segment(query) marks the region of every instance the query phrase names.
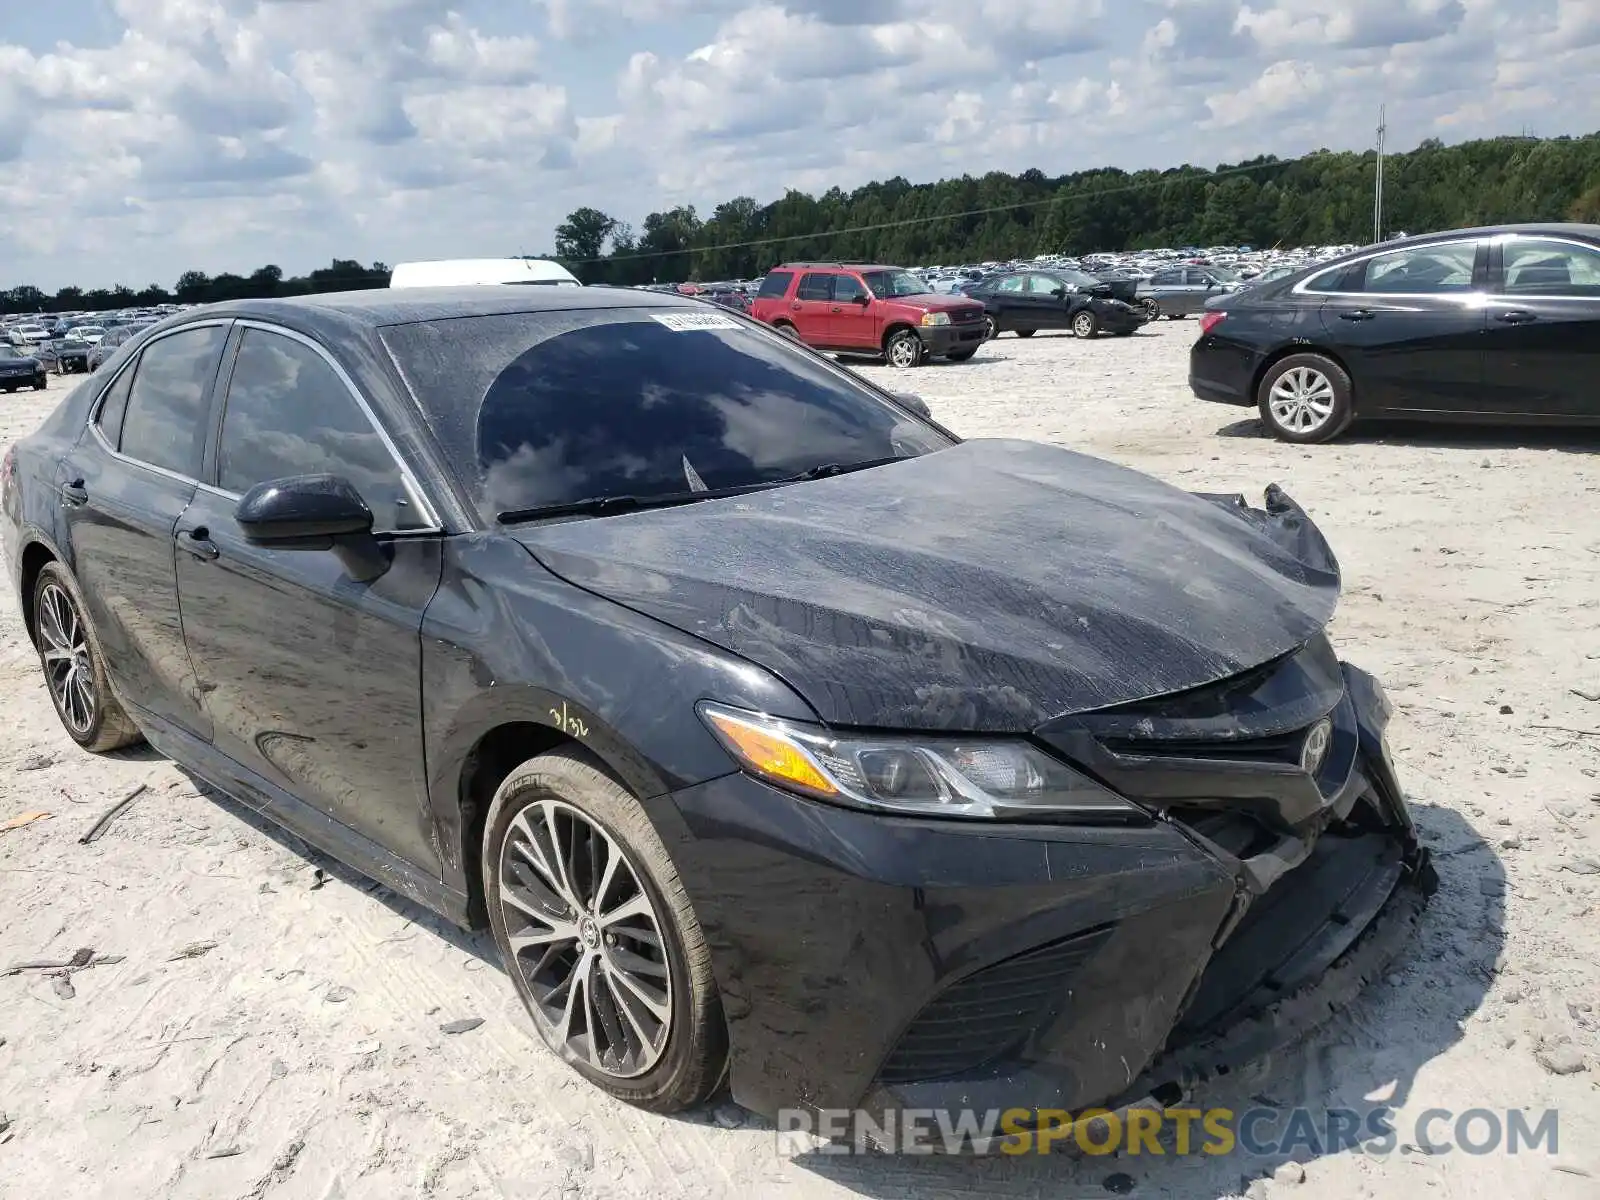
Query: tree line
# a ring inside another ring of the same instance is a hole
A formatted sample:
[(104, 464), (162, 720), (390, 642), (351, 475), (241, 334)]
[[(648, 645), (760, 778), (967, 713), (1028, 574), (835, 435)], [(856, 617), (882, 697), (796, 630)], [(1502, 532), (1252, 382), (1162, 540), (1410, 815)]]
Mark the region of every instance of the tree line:
[[(900, 177), (816, 196), (793, 190), (771, 204), (740, 196), (720, 203), (703, 219), (691, 204), (649, 214), (639, 230), (595, 207), (578, 208), (556, 229), (552, 253), (587, 282), (619, 285), (757, 277), (779, 261), (819, 259), (925, 265), (1142, 248), (1221, 245), (1288, 246), (1369, 242), (1371, 233), (1375, 154), (1320, 150), (1290, 161), (1268, 155), (1210, 170), (1191, 166), (1131, 172), (1104, 168), (1051, 177), (1036, 169), (914, 184)], [(1573, 220), (1600, 224), (1600, 132), (1579, 137), (1500, 137), (1447, 146), (1435, 138), (1385, 160), (1385, 232), (1418, 232), (1520, 221)], [(142, 291), (64, 289), (53, 296), (25, 286), (0, 295), (9, 311), (119, 308), (172, 301), (186, 303), (387, 286), (388, 267), (337, 260), (305, 277), (287, 278), (273, 265), (244, 276), (186, 271), (170, 293), (156, 284)]]

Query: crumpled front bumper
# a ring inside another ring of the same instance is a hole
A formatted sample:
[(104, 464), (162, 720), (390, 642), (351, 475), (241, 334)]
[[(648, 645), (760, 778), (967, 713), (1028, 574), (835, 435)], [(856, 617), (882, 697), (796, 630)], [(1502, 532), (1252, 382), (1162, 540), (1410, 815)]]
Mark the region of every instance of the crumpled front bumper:
[[(1375, 680), (1335, 661), (1334, 735), (1325, 767), (1316, 779), (1283, 764), (1133, 754), (1089, 720), (1039, 734), (1081, 766), (1161, 812), (1162, 819), (1132, 827), (1017, 826), (890, 818), (804, 801), (737, 773), (680, 791), (656, 816), (707, 936), (729, 1028), (731, 1091), (740, 1104), (770, 1116), (785, 1108), (891, 1110), (908, 1108), (1080, 1110), (1159, 1096), (1299, 1035), (1326, 1007), (1296, 1001), (1309, 987), (1359, 985), (1400, 943), (1394, 934), (1435, 885), (1399, 789), (1383, 735), (1389, 709)], [(1313, 684), (1326, 668), (1321, 645), (1306, 662), (1293, 658)]]

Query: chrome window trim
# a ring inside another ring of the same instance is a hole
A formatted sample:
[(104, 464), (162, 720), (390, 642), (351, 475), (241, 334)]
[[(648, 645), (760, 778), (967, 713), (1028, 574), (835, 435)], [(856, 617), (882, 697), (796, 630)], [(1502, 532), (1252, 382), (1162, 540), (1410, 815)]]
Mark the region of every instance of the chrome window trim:
[(1479, 235), (1471, 237), (1399, 247), (1375, 248), (1358, 256), (1330, 266), (1299, 281), (1291, 289), (1290, 294), (1324, 298), (1337, 297), (1447, 300), (1451, 299), (1466, 300), (1481, 303), (1488, 293), (1477, 289), (1467, 292), (1433, 292), (1411, 293), (1344, 291), (1311, 291), (1308, 285), (1328, 274), (1342, 271), (1380, 256), (1413, 249), (1419, 250), (1463, 246), (1472, 246), (1476, 265), (1476, 251), (1480, 243), (1494, 240), (1491, 236)]
[[(253, 318), (240, 318), (235, 322), (240, 329), (254, 329), (288, 338), (310, 349), (332, 369), (381, 440), (401, 474), (402, 482), (411, 501), (416, 504), (426, 522), (425, 526), (401, 530), (374, 530), (382, 536), (391, 537), (439, 535), (443, 533), (443, 526), (435, 507), (389, 434), (350, 375), (325, 348), (309, 337), (291, 329)], [(217, 426), (219, 447), (226, 421), (226, 398), (224, 394), (221, 420)], [(217, 487), (201, 484), (217, 494), (233, 497), (233, 493)]]
[(1600, 245), (1565, 236), (1517, 232), (1496, 235), (1490, 239), (1492, 243), (1500, 246), (1502, 251), (1500, 289), (1488, 294), (1510, 302), (1521, 299), (1543, 301), (1550, 300), (1593, 303), (1600, 302), (1600, 297), (1534, 293), (1517, 293), (1505, 291), (1504, 266), (1505, 247), (1514, 242), (1551, 242), (1583, 249), (1600, 256)]
[(141, 345), (137, 354), (130, 357), (106, 382), (91, 405), (87, 421), (88, 430), (104, 450), (114, 459), (143, 469), (180, 483), (200, 486), (198, 480), (178, 472), (123, 454), (105, 439), (98, 422), (101, 410), (109, 393), (125, 372), (133, 368), (148, 347), (170, 336), (200, 328), (231, 327), (234, 321), (230, 318), (213, 318), (190, 322), (170, 330), (164, 330)]
[[(374, 532), (384, 537), (435, 536), (444, 532), (430, 497), (424, 492), (387, 431), (378, 420), (357, 386), (340, 364), (319, 344), (296, 331), (254, 319), (213, 318), (190, 322), (152, 337), (107, 380), (91, 406), (87, 421), (88, 429), (103, 450), (116, 460), (150, 471), (179, 483), (188, 484), (212, 495), (238, 502), (243, 495), (123, 454), (109, 444), (100, 429), (98, 419), (107, 395), (124, 373), (134, 367), (150, 344), (176, 334), (199, 328), (240, 326), (287, 337), (310, 348), (331, 367), (382, 441), (399, 470), (408, 495), (427, 519), (427, 525), (421, 528)], [(224, 396), (223, 419), (227, 415)]]

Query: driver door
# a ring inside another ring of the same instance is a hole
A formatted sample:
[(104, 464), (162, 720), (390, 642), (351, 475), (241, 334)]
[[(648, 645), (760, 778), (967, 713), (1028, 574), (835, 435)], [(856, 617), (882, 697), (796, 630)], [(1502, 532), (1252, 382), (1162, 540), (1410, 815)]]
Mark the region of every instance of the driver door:
[(1068, 315), (1074, 289), (1069, 289), (1063, 280), (1043, 275), (1030, 275), (1028, 279), (1027, 289), (1036, 327), (1043, 329), (1063, 329), (1069, 327)]
[[(177, 580), (187, 646), (212, 725), (214, 747), (243, 768), (238, 780), (278, 804), (271, 786), (437, 877), (440, 867), (427, 798), (422, 748), (420, 623), (440, 578), (442, 560), (434, 515), (349, 379), (315, 343), (288, 331), (242, 321), (231, 367), (224, 365), (222, 412), (208, 457), (207, 475), (177, 525)], [(391, 561), (386, 572), (368, 584), (353, 580), (334, 551), (252, 545), (233, 516), (241, 496), (256, 484), (289, 476), (323, 472), (347, 477), (374, 512), (374, 527)]]
[(875, 351), (879, 349), (878, 318), (875, 313), (871, 294), (859, 277), (851, 274), (840, 274), (833, 277), (833, 301), (830, 314), (829, 329), (829, 343), (843, 349), (858, 349)]

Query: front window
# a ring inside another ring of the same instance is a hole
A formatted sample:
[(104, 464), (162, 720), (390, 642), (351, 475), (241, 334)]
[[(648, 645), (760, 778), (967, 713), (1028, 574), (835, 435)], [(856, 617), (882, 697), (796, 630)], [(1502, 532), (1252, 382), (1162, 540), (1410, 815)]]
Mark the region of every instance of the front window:
[(874, 295), (879, 298), (892, 298), (928, 294), (930, 289), (924, 281), (909, 271), (899, 270), (879, 270), (865, 272), (862, 277)]
[(997, 290), (1003, 293), (1022, 293), (1028, 277), (1020, 276), (1010, 276), (1000, 281)]
[(949, 439), (834, 366), (777, 336), (724, 313), (669, 309), (620, 309), (477, 316), (390, 327), (382, 335), (485, 520), (526, 510), (622, 496), (646, 499), (780, 483), (803, 473), (925, 453), (950, 445)]
[(1518, 238), (1504, 245), (1504, 293), (1514, 295), (1564, 297), (1600, 297), (1600, 248), (1550, 240)]
[(302, 474), (331, 473), (349, 480), (373, 512), (375, 532), (426, 528), (427, 521), (410, 495), (401, 470), (380, 434), (339, 375), (318, 352), (288, 337), (252, 328), (243, 332), (228, 389), (217, 455), (217, 483), (221, 488), (241, 495), (260, 483)]

